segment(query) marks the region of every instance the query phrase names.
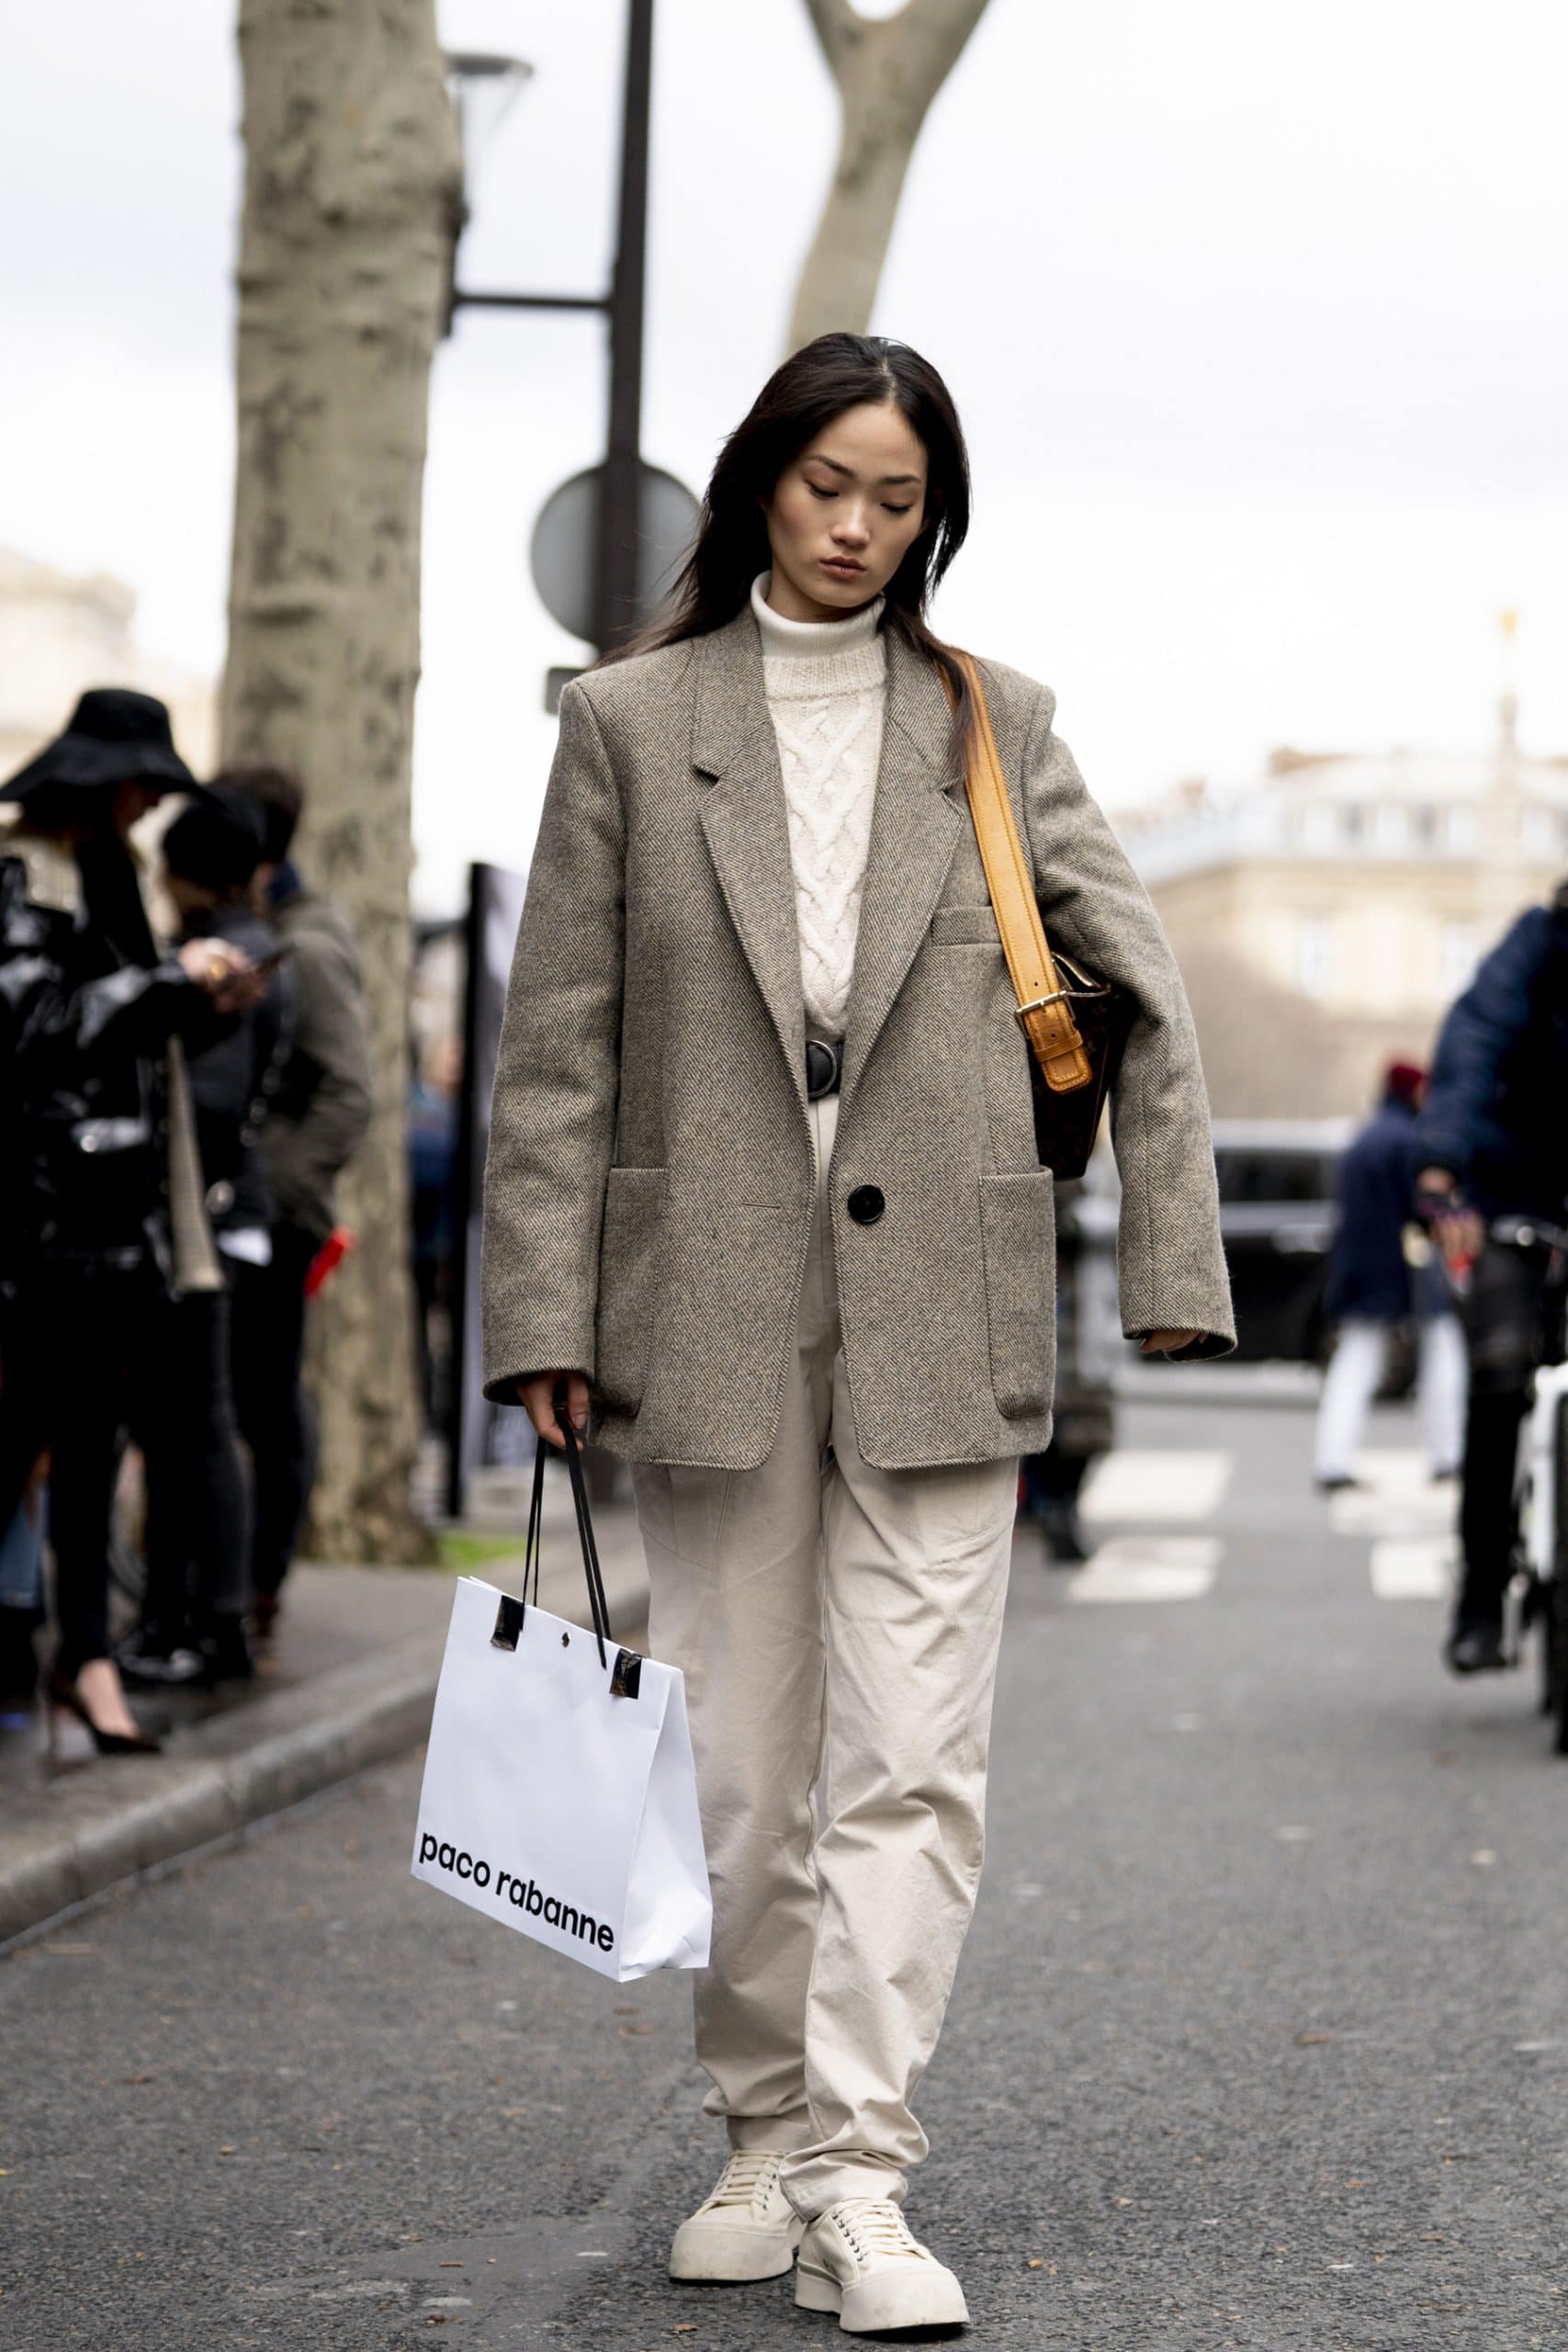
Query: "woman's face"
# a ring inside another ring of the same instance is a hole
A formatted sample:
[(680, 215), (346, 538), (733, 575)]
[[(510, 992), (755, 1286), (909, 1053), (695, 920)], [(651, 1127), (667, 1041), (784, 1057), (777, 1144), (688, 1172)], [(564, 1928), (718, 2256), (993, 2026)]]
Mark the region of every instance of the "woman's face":
[(895, 405), (864, 403), (845, 411), (820, 430), (781, 476), (770, 499), (763, 502), (773, 561), (770, 604), (786, 618), (811, 622), (842, 617), (871, 601), (892, 579), (924, 523), (927, 459), (925, 448)]

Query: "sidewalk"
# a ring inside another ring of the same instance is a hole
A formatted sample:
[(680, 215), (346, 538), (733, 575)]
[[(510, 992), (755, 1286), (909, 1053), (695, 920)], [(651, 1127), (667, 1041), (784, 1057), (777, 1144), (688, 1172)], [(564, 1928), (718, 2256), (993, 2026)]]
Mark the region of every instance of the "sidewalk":
[[(211, 1693), (135, 1694), (139, 1720), (166, 1738), (161, 1757), (97, 1759), (85, 1728), (62, 1722), (56, 1756), (48, 1754), (41, 1712), (32, 1730), (0, 1741), (0, 1945), (107, 1888), (215, 1841), (238, 1838), (249, 1825), (423, 1740), (428, 1724), (457, 1574), (472, 1574), (517, 1591), (523, 1558), (491, 1530), (448, 1530), (446, 1548), (457, 1565), (429, 1570), (299, 1566), (291, 1574), (276, 1640), (254, 1685)], [(614, 1633), (636, 1645), (646, 1628), (647, 1595), (643, 1554), (629, 1503), (597, 1508), (595, 1521)], [(578, 1622), (586, 1620), (586, 1596), (565, 1477), (549, 1481), (541, 1606)]]

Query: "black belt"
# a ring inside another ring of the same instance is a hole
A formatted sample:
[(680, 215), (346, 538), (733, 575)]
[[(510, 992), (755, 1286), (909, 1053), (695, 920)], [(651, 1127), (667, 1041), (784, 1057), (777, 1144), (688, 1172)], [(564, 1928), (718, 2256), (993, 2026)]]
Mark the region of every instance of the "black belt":
[(807, 1098), (814, 1101), (839, 1092), (841, 1077), (842, 1041), (829, 1042), (808, 1038), (806, 1046), (806, 1078)]

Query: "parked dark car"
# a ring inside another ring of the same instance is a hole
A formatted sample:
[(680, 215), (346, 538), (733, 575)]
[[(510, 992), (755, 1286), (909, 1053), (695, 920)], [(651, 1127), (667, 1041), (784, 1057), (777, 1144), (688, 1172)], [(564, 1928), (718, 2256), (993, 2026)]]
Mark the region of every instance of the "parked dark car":
[(1336, 1220), (1335, 1203), (1338, 1161), (1355, 1129), (1351, 1121), (1218, 1121), (1213, 1128), (1224, 1239), (1233, 1284), (1240, 1359), (1320, 1363), (1325, 1352), (1325, 1276)]

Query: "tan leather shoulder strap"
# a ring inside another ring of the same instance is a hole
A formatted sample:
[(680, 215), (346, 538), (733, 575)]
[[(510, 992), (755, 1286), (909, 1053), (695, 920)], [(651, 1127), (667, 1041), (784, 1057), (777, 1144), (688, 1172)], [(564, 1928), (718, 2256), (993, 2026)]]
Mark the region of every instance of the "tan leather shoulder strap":
[(972, 656), (959, 654), (975, 705), (975, 735), (965, 779), (970, 812), (1006, 958), (1018, 1001), (1018, 1015), (1048, 1085), (1055, 1091), (1070, 1091), (1090, 1082), (1094, 1074), (1052, 955), (1041, 918), (1031, 867), (1022, 844), (1000, 763), (983, 687)]

